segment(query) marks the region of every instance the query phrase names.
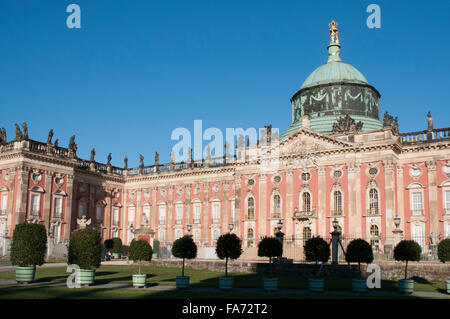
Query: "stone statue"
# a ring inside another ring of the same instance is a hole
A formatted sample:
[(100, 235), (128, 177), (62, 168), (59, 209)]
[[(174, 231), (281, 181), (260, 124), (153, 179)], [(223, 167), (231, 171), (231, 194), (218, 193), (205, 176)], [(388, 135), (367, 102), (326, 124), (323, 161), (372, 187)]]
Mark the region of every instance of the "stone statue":
[(396, 116), (393, 121), (392, 126), (392, 128), (395, 134), (398, 134), (399, 132), (398, 117)]
[(26, 122), (24, 122), (22, 123), (23, 129), (23, 137), (24, 139), (28, 139), (28, 127)]
[(1, 132), (1, 136), (3, 143), (7, 143), (6, 129), (4, 128), (2, 128)]
[(158, 152), (155, 152), (155, 165), (159, 165), (159, 156)]
[(53, 133), (53, 129), (50, 129), (49, 133), (48, 134), (47, 144), (51, 144), (52, 142)]
[(16, 134), (15, 141), (21, 141), (23, 137), (23, 135), (18, 124), (16, 123), (15, 122)]
[(124, 168), (125, 170), (128, 169), (128, 159), (125, 155), (124, 160)]
[(68, 149), (74, 152), (78, 151), (77, 150), (77, 146), (75, 142), (75, 135), (72, 135), (70, 139)]
[(387, 112), (389, 111), (386, 111), (383, 117), (383, 127), (392, 126), (392, 124), (394, 120), (392, 116)]
[(265, 125), (266, 131), (267, 145), (270, 145), (271, 144), (272, 134), (272, 125), (270, 124), (266, 126)]
[(140, 166), (139, 166), (141, 169), (144, 168), (144, 158), (142, 154), (139, 154), (140, 162)]
[(188, 161), (191, 162), (193, 161), (192, 152), (192, 151), (191, 147), (188, 147)]
[(94, 162), (94, 158), (96, 153), (95, 154), (95, 149), (94, 147), (91, 151), (90, 156), (90, 162)]
[(357, 122), (347, 114), (345, 116), (338, 119), (338, 121), (333, 124), (332, 130), (332, 134), (341, 133), (355, 133), (361, 131), (363, 124), (361, 121)]
[(77, 218), (77, 223), (81, 229), (86, 228), (86, 226), (90, 225), (91, 223), (91, 219), (87, 219), (85, 215), (84, 214), (81, 218)]
[(172, 148), (170, 155), (171, 157), (171, 163), (174, 163), (175, 161), (175, 154)]
[(107, 165), (111, 165), (112, 155), (112, 153), (109, 153), (107, 159)]
[(427, 131), (432, 131), (434, 127), (433, 122), (432, 115), (431, 117), (431, 112), (429, 111), (426, 118), (428, 124)]
[(338, 33), (338, 28), (337, 30), (338, 23), (336, 23), (333, 19), (332, 21), (329, 25), (330, 43), (330, 44), (333, 43), (339, 44)]
[(229, 144), (227, 141), (225, 144), (225, 154), (226, 158), (229, 158), (230, 156), (229, 148)]
[(208, 143), (206, 150), (206, 157), (209, 162), (211, 159), (210, 145)]
[(58, 147), (59, 140), (57, 138), (54, 143), (54, 147)]

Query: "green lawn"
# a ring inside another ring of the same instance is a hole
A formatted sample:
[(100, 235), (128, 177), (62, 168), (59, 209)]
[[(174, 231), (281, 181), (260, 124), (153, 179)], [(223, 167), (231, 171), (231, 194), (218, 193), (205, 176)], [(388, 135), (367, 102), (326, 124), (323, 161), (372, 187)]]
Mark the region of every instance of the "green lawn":
[[(138, 267), (131, 265), (115, 266), (114, 265), (102, 266), (96, 270), (95, 284), (118, 283), (132, 284), (132, 274), (137, 272)], [(147, 274), (147, 283), (149, 286), (154, 285), (175, 285), (175, 277), (181, 275), (181, 269), (177, 268), (152, 266), (142, 266), (142, 271)], [(218, 278), (225, 274), (221, 272), (215, 272), (207, 270), (198, 270), (187, 268), (184, 275), (190, 276), (190, 285), (194, 287), (207, 287), (218, 288)], [(51, 268), (38, 268), (36, 272), (36, 282), (65, 282), (69, 274), (66, 271), (66, 267), (53, 267)], [(242, 273), (231, 273), (230, 275), (234, 277), (234, 287), (239, 288), (262, 288), (263, 276), (258, 274)], [(282, 275), (278, 275), (279, 281), (279, 288), (296, 289), (308, 289), (308, 283), (307, 278), (291, 274)], [(334, 290), (347, 290), (351, 293), (352, 287), (351, 278), (325, 278), (325, 289), (329, 291)], [(445, 283), (438, 281), (426, 282), (415, 282), (415, 291), (442, 292), (445, 288)], [(383, 280), (380, 289), (398, 291), (397, 281), (391, 280)], [(15, 279), (15, 271), (0, 273), (0, 279)], [(98, 292), (94, 294), (102, 294)]]

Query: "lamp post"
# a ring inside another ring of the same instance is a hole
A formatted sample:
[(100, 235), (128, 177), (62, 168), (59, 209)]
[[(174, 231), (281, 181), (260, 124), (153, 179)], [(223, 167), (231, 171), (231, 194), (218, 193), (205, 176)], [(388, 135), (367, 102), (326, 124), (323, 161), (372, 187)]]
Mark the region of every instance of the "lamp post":
[(190, 234), (191, 228), (192, 230), (192, 226), (190, 223), (188, 224), (187, 225), (188, 236), (192, 236)]
[[(279, 241), (282, 247), (283, 247), (283, 243), (284, 233), (281, 231), (282, 229), (283, 224), (281, 218), (277, 224), (277, 227), (278, 231), (275, 235), (277, 240)], [(279, 256), (280, 260), (282, 256)]]
[(234, 225), (232, 221), (230, 221), (229, 226), (230, 232), (231, 234), (234, 228)]

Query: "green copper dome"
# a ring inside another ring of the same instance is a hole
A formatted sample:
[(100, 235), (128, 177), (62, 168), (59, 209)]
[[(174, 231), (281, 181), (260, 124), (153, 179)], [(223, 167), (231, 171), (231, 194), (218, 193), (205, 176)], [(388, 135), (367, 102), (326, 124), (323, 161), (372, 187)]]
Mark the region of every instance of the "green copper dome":
[(304, 125), (311, 130), (327, 134), (340, 134), (345, 133), (347, 129), (343, 127), (341, 119), (346, 119), (354, 122), (353, 131), (373, 131), (382, 129), (382, 124), (379, 118), (379, 102), (380, 94), (374, 87), (370, 85), (362, 73), (352, 66), (343, 62), (340, 57), (341, 46), (338, 39), (337, 23), (333, 21), (329, 24), (330, 43), (327, 47), (328, 55), (328, 61), (316, 69), (307, 77), (299, 91), (294, 94), (291, 99), (292, 107), (292, 122), (290, 126), (280, 137), (284, 138), (294, 132)]
[(342, 62), (340, 58), (340, 44), (330, 44), (328, 47), (328, 51), (329, 57), (327, 63), (319, 67), (309, 75), (302, 85), (301, 89), (329, 83), (338, 83), (340, 82), (362, 84), (369, 84), (361, 72), (351, 65)]

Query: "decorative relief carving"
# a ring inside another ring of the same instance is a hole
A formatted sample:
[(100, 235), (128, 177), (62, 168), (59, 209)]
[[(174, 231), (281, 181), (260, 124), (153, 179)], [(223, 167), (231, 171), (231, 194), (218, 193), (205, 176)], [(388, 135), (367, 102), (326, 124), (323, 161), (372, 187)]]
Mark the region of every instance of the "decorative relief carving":
[(347, 114), (343, 117), (339, 118), (337, 122), (333, 124), (332, 130), (332, 134), (343, 133), (356, 133), (361, 131), (363, 126), (363, 122), (359, 121), (360, 122), (357, 122)]

